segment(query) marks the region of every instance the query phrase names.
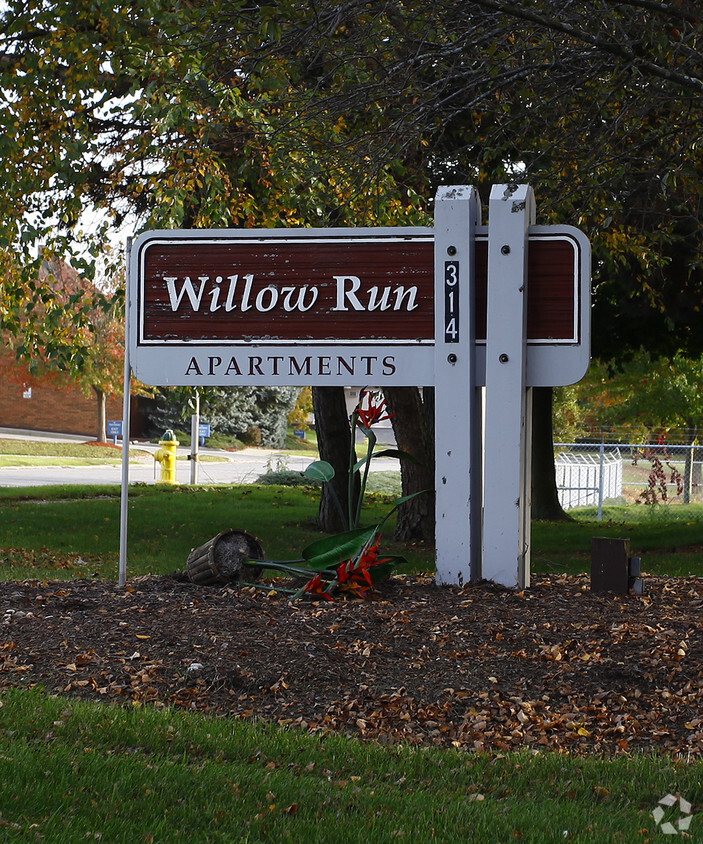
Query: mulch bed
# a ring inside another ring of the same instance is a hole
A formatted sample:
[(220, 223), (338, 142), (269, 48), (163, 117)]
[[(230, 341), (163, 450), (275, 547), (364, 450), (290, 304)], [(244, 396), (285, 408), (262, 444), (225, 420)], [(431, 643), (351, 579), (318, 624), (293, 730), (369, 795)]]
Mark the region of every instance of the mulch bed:
[(263, 719), (316, 732), (343, 732), (386, 743), (439, 745), (499, 752), (525, 747), (609, 754), (655, 749), (694, 759), (703, 753), (703, 652), (701, 648), (703, 578), (647, 578), (643, 597), (591, 593), (587, 577), (536, 576), (529, 591), (517, 593), (482, 583), (459, 588), (436, 587), (430, 578), (396, 576), (383, 585), (381, 594), (372, 601), (295, 602), (246, 587), (204, 587), (156, 576), (132, 579), (122, 591), (111, 582), (0, 582), (0, 688), (42, 686), (46, 692), (129, 705), (151, 704), (240, 718)]

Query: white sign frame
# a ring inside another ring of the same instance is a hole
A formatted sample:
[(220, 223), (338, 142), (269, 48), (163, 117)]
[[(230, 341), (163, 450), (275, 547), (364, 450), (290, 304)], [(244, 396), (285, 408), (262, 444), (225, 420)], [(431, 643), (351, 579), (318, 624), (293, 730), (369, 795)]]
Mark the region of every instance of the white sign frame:
[[(324, 385), (363, 386), (367, 384), (399, 386), (427, 385), (434, 382), (434, 339), (427, 339), (378, 342), (364, 339), (327, 343), (302, 339), (293, 343), (277, 341), (250, 341), (234, 338), (226, 342), (181, 340), (159, 341), (144, 340), (142, 327), (143, 275), (144, 254), (151, 244), (192, 243), (205, 247), (212, 242), (248, 243), (353, 242), (418, 240), (433, 243), (436, 230), (427, 227), (401, 228), (228, 230), (156, 230), (144, 233), (134, 240), (131, 248), (128, 299), (130, 356), (134, 373), (143, 383), (164, 386), (247, 386), (260, 384), (288, 386)], [(545, 338), (528, 342), (526, 379), (529, 386), (559, 386), (578, 382), (587, 371), (590, 360), (590, 246), (582, 231), (570, 226), (535, 226), (530, 228), (531, 239), (567, 239), (574, 247), (575, 337), (571, 340)], [(476, 376), (478, 385), (485, 383), (485, 341), (477, 343)], [(476, 240), (488, 238), (488, 227), (476, 226)], [(444, 287), (435, 282), (435, 308), (444, 294)]]
[[(529, 451), (530, 387), (571, 385), (584, 377), (590, 362), (590, 241), (574, 226), (534, 226), (534, 196), (526, 185), (495, 185), (491, 193), (490, 227), (481, 226), (481, 208), (476, 189), (470, 186), (441, 187), (436, 195), (434, 228), (148, 231), (127, 244), (126, 335), (123, 430), (129, 432), (129, 391), (132, 372), (146, 384), (198, 386), (280, 385), (407, 386), (435, 385), (437, 556), (437, 582), (458, 584), (484, 577), (511, 588), (529, 586)], [(412, 239), (434, 242), (434, 337), (380, 342), (363, 338), (326, 342), (230, 339), (224, 341), (150, 340), (142, 330), (143, 257), (150, 244), (166, 242), (205, 245), (214, 238), (243, 243), (394, 241)], [(542, 239), (570, 241), (574, 256), (574, 332), (570, 338), (526, 340), (527, 258), (531, 242)], [(476, 242), (488, 239), (487, 341), (477, 343), (475, 329)], [(501, 458), (510, 490), (498, 493), (483, 488), (482, 385), (486, 385), (486, 456)], [(123, 439), (119, 583), (125, 585), (127, 562), (127, 506), (129, 475), (129, 436)], [(235, 365), (224, 360), (241, 355)], [(508, 320), (501, 314), (507, 303)]]

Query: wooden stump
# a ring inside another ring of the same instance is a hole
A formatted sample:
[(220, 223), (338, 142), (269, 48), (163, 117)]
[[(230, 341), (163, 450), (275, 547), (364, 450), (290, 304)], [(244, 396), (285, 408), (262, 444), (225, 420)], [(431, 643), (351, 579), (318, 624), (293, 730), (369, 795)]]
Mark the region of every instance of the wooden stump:
[(223, 531), (203, 545), (191, 551), (187, 563), (188, 578), (194, 583), (201, 585), (220, 585), (239, 580), (254, 581), (259, 578), (263, 570), (262, 566), (244, 565), (248, 561), (264, 560), (264, 550), (257, 538), (244, 531), (230, 529)]

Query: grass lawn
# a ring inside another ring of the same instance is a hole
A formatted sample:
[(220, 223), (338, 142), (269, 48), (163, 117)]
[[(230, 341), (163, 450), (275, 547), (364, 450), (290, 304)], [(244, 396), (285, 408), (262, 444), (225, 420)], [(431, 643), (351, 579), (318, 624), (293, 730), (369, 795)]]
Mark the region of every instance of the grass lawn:
[(76, 442), (36, 441), (0, 438), (0, 455), (47, 457), (57, 458), (94, 459), (100, 457), (107, 459), (121, 461), (121, 448), (114, 447), (110, 444), (100, 445)]
[(68, 443), (29, 441), (0, 438), (0, 467), (45, 466), (53, 465), (68, 466), (118, 464), (121, 460), (121, 449), (105, 446), (101, 447), (84, 443)]
[[(77, 457), (63, 457), (44, 455), (26, 455), (0, 454), (0, 468), (8, 468), (52, 466), (75, 467), (97, 465), (119, 465), (121, 461), (121, 456), (98, 456)], [(133, 451), (130, 454), (130, 463), (147, 462), (153, 459), (150, 456)]]
[[(68, 443), (5, 439), (0, 437), (0, 468), (36, 466), (62, 466), (119, 465), (122, 460), (121, 447), (116, 447), (111, 444)], [(130, 449), (130, 463), (151, 463), (154, 457), (148, 452), (132, 445)], [(227, 458), (202, 452), (199, 458), (201, 462), (221, 462)], [(187, 456), (183, 454), (178, 456), (178, 460), (186, 460)]]
[[(314, 524), (320, 493), (314, 488), (277, 486), (166, 487), (133, 485), (129, 491), (129, 574), (166, 573), (185, 568), (188, 552), (226, 528), (247, 530), (259, 538), (269, 559), (296, 559), (302, 547), (321, 537)], [(116, 579), (119, 544), (119, 487), (113, 486), (82, 488), (57, 486), (20, 489), (0, 488), (0, 546), (3, 550), (2, 579), (49, 578), (57, 575), (52, 563), (58, 553), (71, 554), (83, 560), (60, 571), (58, 576), (96, 575), (105, 579)], [(577, 511), (575, 521), (533, 524), (532, 561), (534, 572), (587, 572), (590, 568), (590, 541), (593, 536), (630, 537), (633, 554), (642, 554), (645, 573), (670, 575), (703, 574), (703, 504), (655, 508), (634, 505), (606, 508), (604, 521), (596, 522), (595, 511)], [(390, 552), (403, 553), (411, 563), (409, 570), (433, 570), (432, 551), (421, 547), (404, 548), (392, 544), (393, 519), (389, 521), (384, 543)], [(391, 496), (380, 494), (368, 496), (365, 515), (367, 523), (382, 518), (391, 506)], [(379, 473), (379, 488), (394, 492), (393, 473)]]
[[(126, 709), (47, 696), (40, 691), (0, 690), (0, 839), (4, 841), (215, 842), (221, 841), (364, 842), (420, 841), (549, 842), (654, 841), (662, 834), (650, 813), (665, 794), (682, 794), (698, 811), (703, 802), (703, 763), (675, 761), (663, 755), (605, 758), (522, 752), (498, 755), (406, 747), (384, 747), (334, 735), (323, 736), (252, 722), (210, 718), (204, 715), (144, 707)], [(293, 558), (304, 544), (320, 536), (313, 525), (319, 494), (315, 489), (268, 486), (169, 488), (134, 485), (129, 494), (129, 575), (183, 569), (189, 550), (228, 526), (247, 530), (259, 536), (270, 558)], [(0, 489), (0, 577), (8, 579), (90, 576), (116, 580), (119, 531), (119, 491), (118, 487)], [(591, 536), (630, 536), (633, 553), (643, 553), (645, 572), (703, 575), (703, 506), (650, 509), (642, 507), (612, 507), (599, 524), (591, 511), (578, 512), (575, 522), (534, 524), (533, 559), (535, 571), (588, 571)], [(419, 570), (433, 567), (429, 551), (403, 549)], [(384, 515), (390, 499), (378, 496), (368, 504), (368, 521)], [(703, 818), (694, 815), (689, 832), (694, 841), (703, 836)], [(664, 820), (677, 819), (672, 808)]]
[[(390, 842), (400, 840), (423, 842), (571, 842), (649, 841), (661, 835), (650, 813), (666, 793), (681, 793), (692, 801), (701, 800), (702, 763), (687, 764), (660, 757), (577, 758), (550, 753), (533, 755), (521, 753), (493, 756), (456, 751), (403, 747), (388, 748), (338, 736), (311, 736), (301, 731), (153, 708), (126, 709), (46, 697), (42, 693), (11, 690), (0, 695), (0, 834), (3, 841), (43, 840), (49, 842), (226, 842)], [(701, 819), (694, 816), (690, 831), (695, 836)]]
[(572, 512), (575, 521), (554, 523), (537, 522), (533, 524), (533, 541), (532, 562), (534, 571), (550, 572), (561, 571), (574, 573), (590, 570), (590, 539), (595, 536), (631, 539), (631, 554), (641, 555), (643, 570), (648, 573), (674, 576), (687, 575), (703, 575), (703, 504), (682, 505), (678, 504), (651, 507), (646, 505), (613, 506), (604, 508), (602, 521), (597, 521), (597, 508), (585, 508)]
[[(129, 508), (129, 575), (162, 574), (185, 569), (189, 552), (226, 528), (247, 530), (259, 538), (269, 559), (296, 559), (303, 547), (321, 536), (314, 524), (320, 492), (311, 488), (249, 485), (204, 488), (147, 486), (130, 487)], [(76, 487), (56, 487), (17, 489), (0, 489), (0, 543), (3, 579), (70, 577), (85, 575), (115, 580), (117, 576), (120, 513), (119, 488), (114, 486), (83, 488), (76, 498)], [(391, 506), (389, 497), (371, 495), (365, 509), (369, 522), (380, 520)], [(428, 554), (411, 549), (405, 554), (418, 568), (430, 565)], [(63, 553), (74, 556), (68, 567), (55, 571), (56, 556)], [(393, 524), (391, 520), (386, 534), (392, 536)], [(390, 542), (386, 546), (391, 550), (396, 547)]]

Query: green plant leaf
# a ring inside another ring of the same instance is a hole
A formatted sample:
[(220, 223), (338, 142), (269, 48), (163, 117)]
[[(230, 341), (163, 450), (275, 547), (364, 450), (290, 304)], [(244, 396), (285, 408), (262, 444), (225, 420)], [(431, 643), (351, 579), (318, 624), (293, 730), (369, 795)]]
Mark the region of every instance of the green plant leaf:
[(367, 456), (362, 458), (355, 463), (352, 467), (351, 471), (354, 473), (358, 472), (364, 464), (366, 464), (371, 458)]
[(396, 499), (394, 501), (394, 509), (407, 501), (411, 500), (416, 497), (423, 494), (435, 491), (430, 489), (424, 489), (426, 490), (421, 490)]
[(419, 462), (412, 454), (395, 449), (385, 449), (366, 456), (358, 460), (352, 467), (352, 472), (358, 472), (362, 466), (371, 460), (380, 457), (387, 457), (401, 459), (405, 459), (417, 464)]
[(328, 461), (319, 460), (308, 465), (304, 472), (305, 477), (323, 482), (327, 482), (333, 479), (336, 473), (334, 468)]
[(389, 457), (406, 460), (415, 463), (420, 462), (412, 454), (396, 449), (384, 449), (384, 450), (374, 453), (372, 457)]
[(356, 529), (324, 538), (309, 545), (302, 551), (302, 555), (311, 569), (321, 570), (338, 565), (340, 561), (354, 558), (373, 538), (377, 532), (377, 526)]
[(370, 443), (375, 444), (377, 441), (377, 437), (375, 433), (372, 429), (365, 426), (359, 421), (357, 421), (356, 426), (363, 434), (369, 441)]
[(388, 578), (397, 567), (408, 563), (407, 559), (399, 555), (393, 555), (395, 556), (383, 557), (383, 561), (374, 566), (369, 569), (373, 582), (378, 583)]

